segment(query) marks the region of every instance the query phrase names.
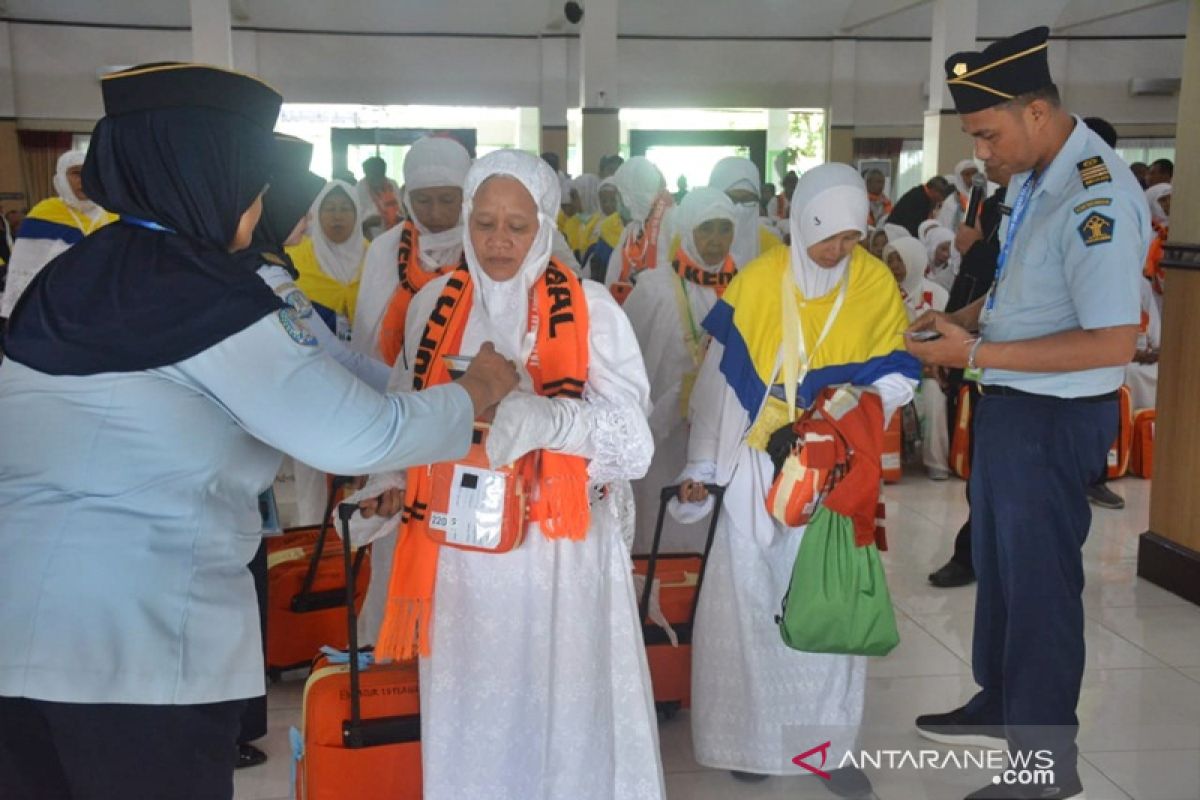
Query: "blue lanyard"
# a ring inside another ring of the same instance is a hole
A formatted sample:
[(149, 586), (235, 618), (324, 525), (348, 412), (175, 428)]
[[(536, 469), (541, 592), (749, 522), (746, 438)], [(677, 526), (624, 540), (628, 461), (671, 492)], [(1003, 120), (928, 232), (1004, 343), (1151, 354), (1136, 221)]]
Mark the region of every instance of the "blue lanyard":
[(1040, 182), (1041, 176), (1032, 173), (1022, 187), (1013, 206), (1012, 214), (1003, 246), (998, 257), (995, 278), (986, 300), (985, 308), (988, 312), (994, 309), (997, 289), (1003, 277), (1006, 265), (1019, 228), (1023, 220), (1033, 193)]
[(174, 230), (155, 222), (138, 218), (128, 215), (123, 215), (119, 218), (122, 222), (154, 231), (170, 233), (175, 234)]

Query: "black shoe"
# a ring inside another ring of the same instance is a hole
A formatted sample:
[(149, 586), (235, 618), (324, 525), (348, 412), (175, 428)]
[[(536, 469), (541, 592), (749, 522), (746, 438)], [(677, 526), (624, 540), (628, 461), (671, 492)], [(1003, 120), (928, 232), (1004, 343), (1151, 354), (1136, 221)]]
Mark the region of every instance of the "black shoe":
[(968, 713), (965, 706), (946, 713), (922, 715), (917, 718), (916, 725), (919, 734), (932, 741), (950, 745), (980, 747), (996, 750), (1007, 750), (1007, 743), (1003, 725), (990, 721), (986, 721)]
[(1088, 487), (1087, 492), (1088, 499), (1092, 504), (1102, 508), (1117, 510), (1125, 509), (1125, 500), (1114, 492), (1104, 483), (1100, 483)]
[(268, 758), (265, 752), (251, 744), (244, 743), (238, 745), (238, 753), (235, 765), (235, 769), (239, 769), (251, 767), (259, 765), (265, 762)]
[(1087, 800), (1081, 784), (1077, 780), (1071, 785), (1049, 786), (1005, 786), (992, 783), (967, 796), (964, 800)]
[(975, 575), (973, 569), (951, 559), (943, 566), (928, 576), (929, 583), (938, 588), (954, 588), (969, 585), (975, 581)]
[(740, 771), (729, 771), (733, 778), (739, 781), (747, 783), (758, 783), (769, 779), (770, 775), (755, 773)]
[(830, 779), (821, 783), (834, 795), (852, 800), (863, 800), (874, 797), (872, 785), (867, 775), (860, 769), (853, 767), (845, 767), (832, 770), (829, 773)]

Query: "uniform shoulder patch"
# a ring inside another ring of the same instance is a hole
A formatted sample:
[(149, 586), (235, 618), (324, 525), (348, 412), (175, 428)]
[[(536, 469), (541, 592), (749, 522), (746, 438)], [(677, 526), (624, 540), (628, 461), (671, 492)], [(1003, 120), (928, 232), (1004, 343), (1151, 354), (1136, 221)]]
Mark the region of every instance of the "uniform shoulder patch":
[(303, 346), (314, 347), (318, 346), (318, 341), (308, 330), (300, 320), (299, 313), (293, 308), (290, 307), (278, 310), (277, 315), (284, 330), (293, 341)]
[(1073, 213), (1081, 213), (1088, 210), (1099, 207), (1108, 206), (1112, 204), (1112, 198), (1093, 198), (1082, 203), (1074, 207)]
[(1077, 163), (1077, 167), (1083, 184), (1087, 188), (1102, 183), (1111, 182), (1112, 179), (1107, 166), (1100, 156), (1093, 156)]
[(305, 294), (299, 289), (293, 286), (283, 294), (282, 299), (295, 310), (301, 319), (307, 319), (311, 317), (313, 313), (313, 308), (311, 303)]
[(1085, 245), (1090, 247), (1099, 244), (1110, 242), (1113, 238), (1115, 223), (1114, 219), (1093, 210), (1079, 225), (1077, 229)]

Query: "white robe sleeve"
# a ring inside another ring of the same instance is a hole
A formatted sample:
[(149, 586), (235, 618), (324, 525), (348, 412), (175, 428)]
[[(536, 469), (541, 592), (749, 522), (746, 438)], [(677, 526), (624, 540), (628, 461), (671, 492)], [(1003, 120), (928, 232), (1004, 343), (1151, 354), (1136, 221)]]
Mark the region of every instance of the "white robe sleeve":
[(378, 348), (378, 339), (382, 320), (392, 296), (399, 284), (397, 262), (400, 239), (405, 226), (397, 225), (377, 237), (368, 248), (360, 281), (350, 345), (351, 349), (377, 359), (383, 358)]
[(293, 311), (276, 312), (191, 358), (160, 370), (166, 377), (193, 386), (223, 406), (240, 427), (262, 441), (319, 470), (335, 474), (363, 474), (464, 456), (469, 447), (474, 411), (470, 396), (461, 386), (450, 384), (417, 393), (383, 396), (360, 381), (323, 353), (313, 340), (286, 328), (283, 317)]
[(13, 245), (8, 266), (6, 282), (2, 302), (0, 302), (0, 317), (9, 318), (18, 300), (34, 277), (53, 259), (71, 247), (67, 242), (59, 239), (44, 239), (24, 237), (18, 237)]
[(629, 233), (630, 228), (627, 224), (616, 245), (610, 254), (604, 281), (605, 287), (611, 287), (620, 277), (622, 266), (622, 255)]
[(637, 479), (645, 475), (653, 455), (654, 446), (647, 420), (650, 404), (650, 389), (640, 349), (628, 318), (606, 290), (597, 283), (584, 280), (583, 284), (589, 309), (589, 372), (583, 400), (566, 401), (578, 407), (578, 413), (562, 452), (589, 458), (589, 475), (594, 484)]

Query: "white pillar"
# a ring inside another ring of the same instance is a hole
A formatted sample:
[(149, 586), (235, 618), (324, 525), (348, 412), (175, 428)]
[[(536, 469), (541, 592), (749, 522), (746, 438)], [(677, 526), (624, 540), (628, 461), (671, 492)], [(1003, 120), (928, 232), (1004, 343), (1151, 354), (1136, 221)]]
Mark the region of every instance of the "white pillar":
[(189, 0), (190, 4), (192, 43), (192, 57), (194, 61), (224, 68), (233, 68), (231, 15), (229, 0)]
[(852, 39), (835, 39), (833, 45), (826, 161), (851, 163), (853, 156), (855, 87), (856, 81), (856, 42)]
[(553, 152), (558, 153), (563, 170), (567, 170), (568, 150), (567, 115), (570, 93), (567, 49), (569, 41), (563, 37), (550, 37), (544, 36), (539, 39), (541, 69), (540, 76), (539, 113), (541, 127), (539, 144), (540, 152)]
[(618, 0), (588, 0), (581, 25), (580, 56), (580, 102), (583, 120), (582, 140), (583, 168), (585, 172), (595, 172), (602, 156), (616, 153), (619, 146), (619, 100), (617, 96), (617, 20)]
[(968, 137), (962, 133), (945, 77), (945, 60), (955, 52), (977, 49), (976, 40), (978, 29), (978, 0), (934, 0), (929, 77), (929, 103), (924, 122), (924, 155), (922, 172), (925, 180), (952, 171), (955, 162), (971, 155), (973, 146)]

